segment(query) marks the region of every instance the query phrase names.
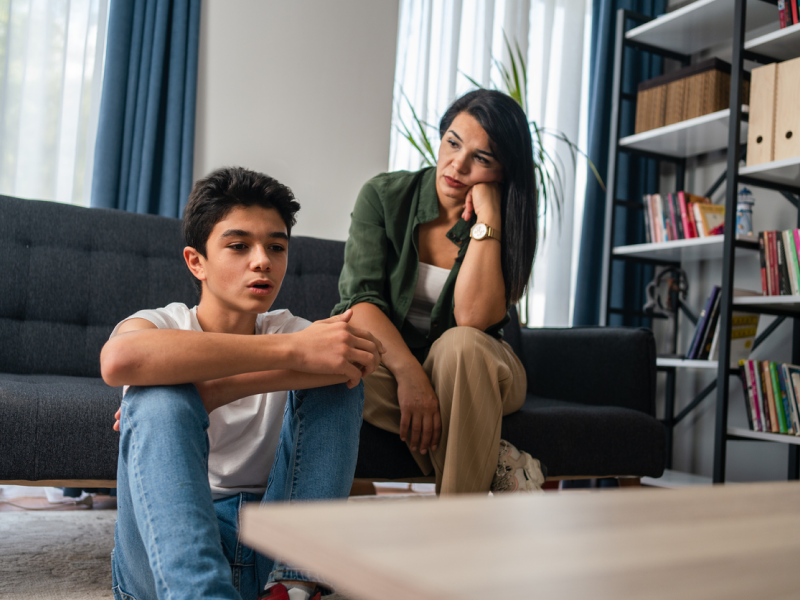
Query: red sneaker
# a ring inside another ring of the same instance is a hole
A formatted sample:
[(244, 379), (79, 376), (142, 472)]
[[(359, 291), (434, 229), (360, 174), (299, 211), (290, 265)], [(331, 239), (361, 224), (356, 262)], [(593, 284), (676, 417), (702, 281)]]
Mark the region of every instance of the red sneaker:
[(257, 600), (321, 600), (321, 592), (317, 591), (314, 595), (310, 597), (300, 589), (296, 588), (290, 591), (282, 584), (278, 583), (269, 588), (264, 594), (259, 596)]

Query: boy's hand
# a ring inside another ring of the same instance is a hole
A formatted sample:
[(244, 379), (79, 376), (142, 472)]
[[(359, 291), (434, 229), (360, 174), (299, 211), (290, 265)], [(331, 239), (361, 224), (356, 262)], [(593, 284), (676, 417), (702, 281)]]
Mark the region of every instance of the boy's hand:
[(301, 362), (299, 370), (314, 373), (343, 375), (349, 378), (347, 384), (350, 388), (355, 387), (361, 379), (375, 371), (381, 363), (381, 355), (386, 352), (383, 346), (370, 332), (354, 327), (348, 323), (353, 315), (352, 309), (348, 309), (345, 313), (323, 320), (317, 321), (304, 330), (295, 334), (300, 341), (298, 351)]

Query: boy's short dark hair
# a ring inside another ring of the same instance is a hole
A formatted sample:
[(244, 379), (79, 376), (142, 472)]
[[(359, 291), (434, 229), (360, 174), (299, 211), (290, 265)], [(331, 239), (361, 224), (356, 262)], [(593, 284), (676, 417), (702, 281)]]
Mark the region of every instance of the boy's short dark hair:
[[(214, 171), (194, 184), (183, 214), (182, 227), (185, 243), (206, 257), (206, 244), (215, 225), (237, 206), (249, 207), (254, 205), (277, 210), (286, 225), (288, 236), (296, 222), (295, 215), (300, 208), (291, 189), (265, 174), (240, 167), (224, 167)], [(195, 279), (196, 287), (201, 290), (201, 283)]]

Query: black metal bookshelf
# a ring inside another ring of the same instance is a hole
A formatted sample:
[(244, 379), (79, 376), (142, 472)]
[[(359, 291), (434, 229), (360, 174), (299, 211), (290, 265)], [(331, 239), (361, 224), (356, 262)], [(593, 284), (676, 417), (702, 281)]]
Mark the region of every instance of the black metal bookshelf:
[[(787, 58), (758, 52), (760, 38), (745, 43), (746, 24), (754, 29), (779, 18), (776, 3), (763, 0), (702, 0), (658, 19), (622, 9), (617, 12), (614, 66), (602, 281), (601, 324), (608, 325), (616, 317), (651, 325), (640, 306), (623, 301), (622, 305), (613, 305), (612, 289), (626, 265), (635, 264), (644, 267), (680, 265), (683, 259), (696, 260), (713, 257), (722, 259), (719, 360), (715, 362), (660, 359), (658, 369), (666, 373), (664, 425), (667, 431), (667, 468), (671, 468), (674, 427), (716, 391), (713, 483), (724, 483), (728, 440), (759, 440), (787, 443), (789, 455), (788, 479), (800, 479), (800, 438), (746, 431), (727, 427), (730, 376), (738, 376), (738, 370), (729, 369), (731, 314), (733, 310), (780, 316), (755, 341), (755, 348), (787, 318), (793, 319), (792, 362), (800, 363), (800, 306), (789, 297), (771, 297), (769, 302), (743, 304), (733, 298), (735, 255), (757, 250), (757, 246), (728, 233), (719, 241), (702, 238), (675, 243), (642, 244), (643, 239), (627, 233), (624, 245), (614, 244), (620, 237), (618, 215), (623, 210), (626, 219), (641, 218), (644, 205), (640, 198), (620, 197), (626, 182), (618, 179), (619, 157), (637, 158), (674, 165), (676, 190), (684, 189), (688, 158), (715, 150), (726, 150), (727, 169), (704, 195), (710, 197), (725, 184), (725, 232), (735, 232), (737, 195), (739, 183), (777, 191), (796, 207), (800, 206), (800, 177), (785, 176), (786, 170), (770, 173), (769, 165), (756, 171), (740, 168), (747, 147), (741, 136), (748, 119), (742, 108), (745, 60), (756, 65), (772, 63)], [(683, 66), (690, 64), (693, 52), (706, 49), (720, 41), (730, 42), (731, 88), (729, 110), (641, 134), (622, 136), (622, 120), (630, 121), (631, 110), (635, 114), (636, 93), (624, 85), (625, 62), (637, 53), (678, 61)], [(715, 369), (718, 377), (697, 394), (679, 414), (675, 414), (676, 379), (681, 368)], [(687, 308), (681, 317), (696, 323), (696, 318)], [(696, 32), (704, 27), (708, 33), (704, 37)], [(707, 46), (693, 46), (698, 38)], [(771, 40), (779, 34), (771, 34), (763, 38)]]

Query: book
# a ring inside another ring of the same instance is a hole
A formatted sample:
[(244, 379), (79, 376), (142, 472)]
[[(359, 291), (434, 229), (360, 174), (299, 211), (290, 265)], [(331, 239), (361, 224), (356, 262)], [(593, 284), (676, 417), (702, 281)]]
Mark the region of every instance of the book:
[(649, 200), (649, 195), (643, 195), (643, 210), (645, 222), (645, 234), (647, 243), (653, 243), (654, 241), (652, 236), (651, 225), (650, 213)]
[(686, 239), (696, 237), (696, 232), (693, 232), (688, 214), (686, 195), (684, 191), (679, 191), (677, 194), (679, 208), (681, 216), (681, 221)]
[(724, 227), (725, 207), (721, 205), (699, 203), (695, 205), (696, 211), (700, 214), (699, 222), (703, 231), (703, 236), (707, 237), (724, 233)]
[(792, 20), (792, 24), (796, 24), (799, 22), (798, 17), (798, 1), (796, 0), (791, 0), (791, 8)]
[(769, 291), (767, 281), (766, 256), (765, 237), (765, 231), (758, 232), (759, 248), (759, 257), (761, 274), (762, 294), (763, 296), (769, 295)]
[(773, 363), (775, 367), (774, 371), (778, 381), (778, 386), (780, 390), (781, 398), (785, 416), (787, 431), (787, 433), (794, 434), (794, 427), (793, 412), (788, 397), (786, 386), (786, 381), (784, 375), (783, 365), (777, 363)]
[(768, 280), (770, 291), (770, 295), (779, 295), (779, 280), (776, 245), (776, 231), (769, 231), (767, 234), (767, 262), (769, 269)]
[(785, 367), (788, 375), (788, 379), (791, 383), (790, 389), (791, 388), (793, 399), (794, 397), (795, 413), (798, 418), (797, 427), (795, 430), (795, 435), (800, 435), (800, 366), (786, 364)]
[(718, 328), (719, 315), (720, 311), (721, 292), (717, 294), (708, 319), (708, 323), (699, 345), (696, 358), (699, 360), (708, 360), (709, 354), (715, 332)]
[(775, 232), (777, 265), (779, 288), (779, 295), (791, 295), (791, 290), (787, 265), (786, 255), (784, 247), (782, 232), (777, 231)]
[(655, 210), (657, 221), (657, 226), (659, 230), (659, 237), (661, 242), (669, 241), (665, 218), (665, 213), (661, 196), (660, 194), (653, 194), (652, 197), (654, 200), (656, 209)]
[(677, 200), (677, 193), (669, 193), (669, 199), (671, 210), (674, 233), (675, 233), (677, 239), (686, 239), (683, 227), (680, 210)]
[(791, 378), (791, 372), (790, 368), (793, 365), (781, 364), (780, 367), (782, 373), (787, 395), (789, 405), (792, 417), (792, 427), (795, 435), (800, 435), (800, 411), (798, 410), (797, 397)]
[(761, 413), (762, 431), (767, 432), (771, 432), (771, 412), (768, 406), (768, 400), (763, 383), (761, 366), (759, 361), (751, 361), (751, 364), (754, 371), (754, 378), (758, 397), (759, 409)]
[(710, 314), (717, 296), (720, 290), (719, 286), (714, 286), (706, 301), (705, 305), (698, 318), (698, 321), (693, 338), (685, 358), (690, 360), (696, 358), (701, 340), (707, 326), (707, 318)]
[(753, 415), (753, 404), (750, 396), (749, 371), (744, 367), (745, 361), (741, 361), (739, 373), (742, 382), (745, 405), (745, 412), (747, 417), (750, 430), (757, 431)]
[(798, 264), (798, 257), (793, 232), (792, 230), (787, 230), (783, 232), (784, 249), (787, 259), (787, 267), (788, 269), (792, 295), (800, 295), (800, 288), (798, 284), (800, 283), (800, 264)]
[(776, 433), (780, 432), (776, 403), (772, 388), (771, 375), (769, 367), (769, 361), (763, 361), (760, 363), (761, 369), (762, 389), (764, 394), (764, 400), (769, 412), (769, 418), (771, 427), (770, 431)]
[(770, 388), (776, 408), (776, 412), (778, 420), (779, 433), (787, 433), (788, 431), (786, 420), (785, 410), (777, 375), (777, 363), (773, 361), (765, 361), (768, 365), (768, 370), (770, 381)]
[(748, 379), (750, 386), (750, 395), (752, 399), (755, 417), (754, 418), (756, 425), (756, 431), (765, 431), (764, 419), (761, 413), (761, 407), (758, 390), (756, 383), (756, 378), (754, 366), (754, 361), (748, 360), (744, 362), (748, 373)]
[(706, 237), (705, 231), (702, 226), (702, 217), (699, 211), (699, 204), (693, 202), (692, 207), (692, 211), (694, 218), (698, 237), (701, 238)]

